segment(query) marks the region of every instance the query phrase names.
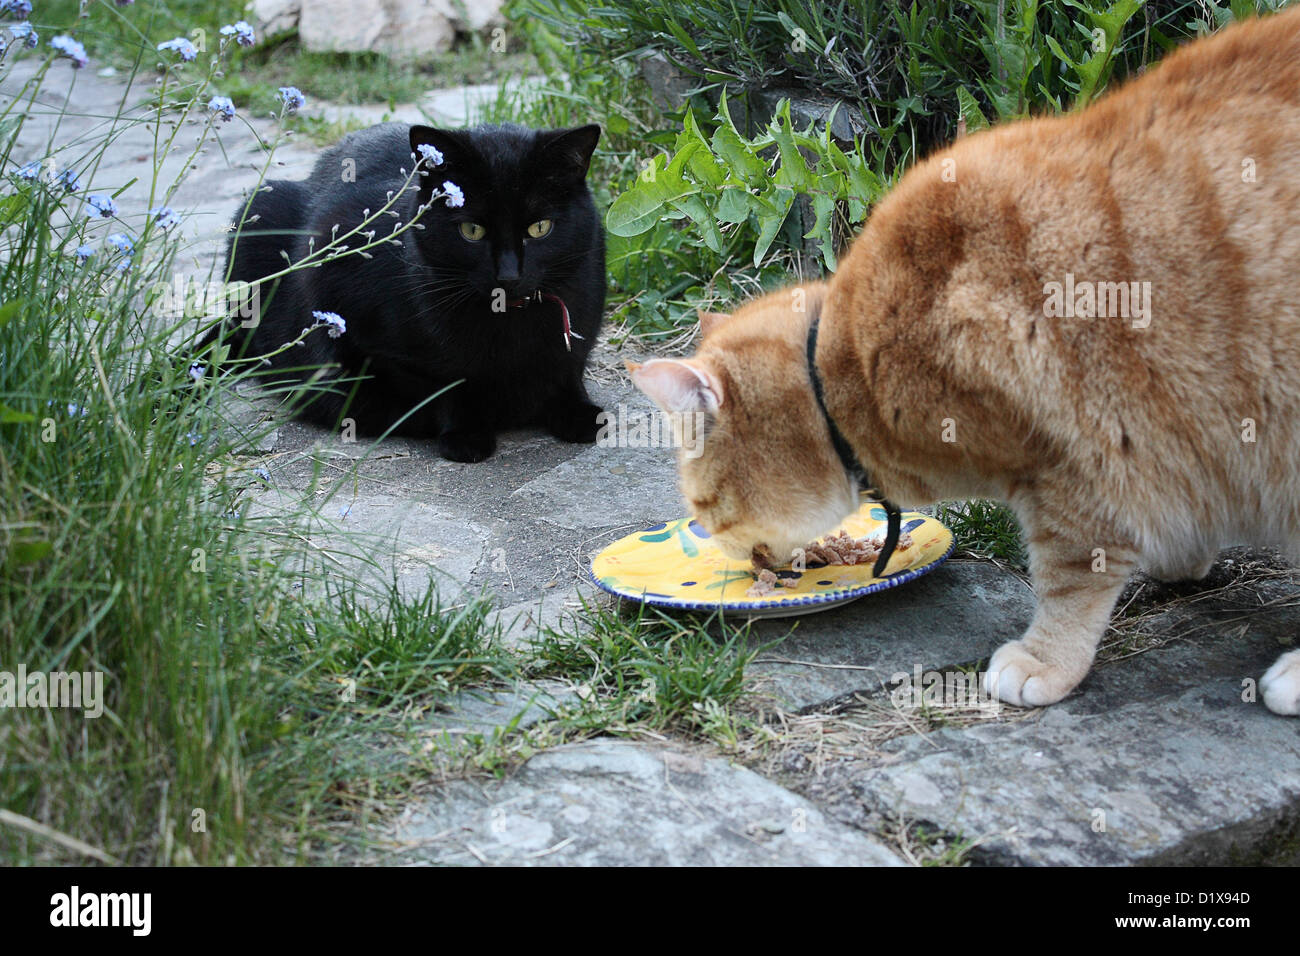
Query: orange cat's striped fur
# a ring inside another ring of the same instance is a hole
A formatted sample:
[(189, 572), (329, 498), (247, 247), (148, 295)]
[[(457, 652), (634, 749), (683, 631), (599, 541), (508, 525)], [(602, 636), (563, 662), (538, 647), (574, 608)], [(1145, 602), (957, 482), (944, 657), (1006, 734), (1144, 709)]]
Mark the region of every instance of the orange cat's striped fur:
[[(707, 334), (693, 359), (652, 361), (633, 372), (637, 385), (668, 412), (704, 412), (710, 422), (701, 455), (681, 458), (681, 485), (694, 513), (728, 553), (743, 558), (760, 542), (782, 555), (827, 532), (858, 504), (811, 390), (804, 350), (811, 317), (821, 313), (817, 361), (828, 409), (881, 494), (906, 507), (952, 498), (997, 498), (1012, 504), (1026, 535), (1038, 606), (1027, 633), (994, 653), (988, 688), (1011, 704), (1046, 705), (1064, 698), (1086, 676), (1115, 601), (1136, 566), (1167, 579), (1204, 576), (1221, 547), (1242, 543), (1279, 547), (1300, 558), (1300, 144), (1300, 8), (1194, 42), (1084, 111), (1015, 123), (966, 137), (909, 171), (876, 210), (829, 284), (797, 287), (746, 304), (730, 317), (701, 317)], [(1300, 650), (1291, 650), (1261, 681), (1264, 702), (1277, 713), (1300, 714)], [(1123, 306), (1117, 284), (1134, 293), (1127, 314), (1088, 319), (1084, 289), (1097, 292), (1107, 313)], [(1062, 308), (1063, 290), (1079, 309)]]

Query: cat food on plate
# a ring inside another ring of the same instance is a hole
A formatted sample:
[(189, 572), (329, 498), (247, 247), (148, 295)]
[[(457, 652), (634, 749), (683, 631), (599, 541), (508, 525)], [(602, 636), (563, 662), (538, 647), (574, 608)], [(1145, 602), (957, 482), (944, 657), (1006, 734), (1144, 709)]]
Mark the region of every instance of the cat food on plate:
[(772, 570), (765, 568), (758, 571), (755, 583), (745, 592), (747, 597), (764, 597), (775, 593), (778, 587), (795, 588), (798, 582), (792, 578), (781, 578)]
[[(850, 565), (874, 563), (879, 556), (883, 546), (883, 539), (874, 537), (854, 538), (842, 531), (837, 534), (829, 536), (821, 543), (810, 544), (804, 549), (806, 561), (811, 564)], [(910, 534), (902, 533), (895, 549), (896, 553), (906, 551), (913, 543)]]
[[(842, 531), (803, 547), (805, 563), (813, 567), (832, 565), (849, 566), (874, 563), (879, 556), (883, 546), (883, 538), (871, 536), (856, 538)], [(746, 597), (757, 598), (772, 595), (778, 586), (792, 588), (797, 586), (797, 579), (780, 577), (772, 570), (777, 566), (774, 554), (768, 546), (760, 544), (753, 548), (751, 558), (756, 581), (746, 592)], [(900, 537), (894, 553), (901, 553), (914, 546), (911, 534), (904, 532)]]

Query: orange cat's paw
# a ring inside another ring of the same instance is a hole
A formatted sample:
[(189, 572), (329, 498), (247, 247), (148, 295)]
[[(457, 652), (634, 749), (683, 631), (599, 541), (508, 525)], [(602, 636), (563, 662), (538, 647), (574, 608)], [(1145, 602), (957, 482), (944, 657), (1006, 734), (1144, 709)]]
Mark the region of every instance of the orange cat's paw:
[(985, 692), (1005, 702), (1018, 706), (1046, 706), (1060, 701), (1075, 687), (1082, 678), (1040, 660), (1032, 654), (1021, 640), (1006, 642), (992, 656), (984, 677)]
[(1288, 716), (1300, 716), (1300, 651), (1292, 651), (1281, 656), (1259, 681), (1265, 705), (1275, 713)]

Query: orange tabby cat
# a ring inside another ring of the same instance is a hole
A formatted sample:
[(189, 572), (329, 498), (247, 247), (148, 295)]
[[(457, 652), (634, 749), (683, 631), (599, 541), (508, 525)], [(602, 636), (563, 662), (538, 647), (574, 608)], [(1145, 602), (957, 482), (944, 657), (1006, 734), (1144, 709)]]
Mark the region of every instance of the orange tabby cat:
[[(693, 359), (650, 361), (634, 372), (634, 382), (668, 412), (704, 412), (709, 422), (701, 454), (680, 459), (682, 489), (693, 511), (727, 553), (743, 559), (760, 543), (783, 555), (828, 531), (858, 505), (852, 470), (859, 462), (877, 493), (908, 507), (951, 498), (995, 498), (1011, 503), (1025, 531), (1039, 606), (1028, 631), (993, 654), (987, 689), (1012, 704), (1047, 705), (1063, 699), (1086, 676), (1118, 594), (1137, 565), (1164, 579), (1205, 576), (1220, 547), (1241, 543), (1279, 547), (1300, 558), (1300, 307), (1294, 282), (1300, 266), (1300, 8), (1200, 39), (1082, 112), (1012, 124), (968, 136), (909, 171), (878, 207), (829, 284), (801, 286), (748, 303), (730, 317), (701, 316), (706, 335)], [(1300, 714), (1300, 650), (1291, 650), (1262, 677), (1263, 701), (1276, 713)], [(814, 372), (824, 389), (825, 415), (814, 393), (806, 351), (812, 320), (818, 319)], [(842, 457), (832, 444), (832, 421), (852, 448)]]

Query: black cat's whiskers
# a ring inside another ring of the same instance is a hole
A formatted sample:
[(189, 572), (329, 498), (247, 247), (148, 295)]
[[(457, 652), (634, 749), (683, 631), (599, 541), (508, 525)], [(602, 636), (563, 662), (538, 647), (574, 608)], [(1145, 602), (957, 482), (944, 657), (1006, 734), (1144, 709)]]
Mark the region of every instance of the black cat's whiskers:
[(548, 275), (555, 279), (568, 279), (574, 271), (566, 268), (570, 266), (581, 266), (589, 256), (584, 250), (572, 253), (559, 255), (548, 261)]
[(475, 289), (463, 286), (459, 288), (452, 288), (442, 292), (426, 290), (415, 290), (419, 294), (423, 294), (431, 305), (444, 311), (470, 304), (477, 299), (481, 298)]
[(462, 292), (471, 297), (478, 295), (477, 290), (461, 281), (454, 279), (436, 279), (423, 282), (411, 283), (406, 287), (414, 294), (431, 296), (435, 302), (439, 299), (438, 293)]
[[(410, 288), (413, 293), (427, 296), (432, 304), (447, 309), (464, 305), (476, 299), (484, 298), (478, 290), (465, 284), (462, 280), (435, 280), (412, 284)], [(561, 330), (567, 351), (572, 351), (572, 339), (585, 340), (584, 336), (573, 329), (567, 304), (561, 296), (539, 289), (528, 295), (509, 301), (506, 306), (511, 309), (525, 308), (530, 305), (550, 301), (559, 307), (561, 315)], [(450, 293), (438, 294), (450, 288)]]

